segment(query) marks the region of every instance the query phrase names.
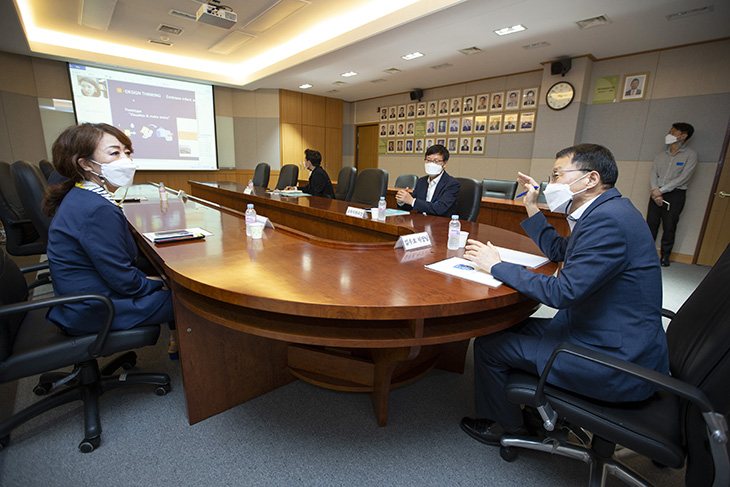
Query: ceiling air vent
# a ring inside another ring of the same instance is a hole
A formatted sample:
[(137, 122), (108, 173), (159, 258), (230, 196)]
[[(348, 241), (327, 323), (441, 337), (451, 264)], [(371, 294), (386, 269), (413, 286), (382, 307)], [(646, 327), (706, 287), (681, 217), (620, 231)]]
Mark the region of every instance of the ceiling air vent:
[(470, 48), (460, 49), (459, 52), (465, 55), (471, 55), (479, 53), (483, 51), (477, 47), (468, 47)]
[(580, 29), (586, 29), (603, 25), (607, 25), (613, 22), (605, 15), (601, 15), (599, 16), (575, 22)]
[(447, 63), (443, 63), (443, 64), (432, 66), (431, 65), (431, 69), (437, 70), (444, 69), (448, 68), (453, 67), (453, 64)]
[(535, 43), (523, 46), (522, 45), (523, 49), (528, 50), (536, 49), (550, 46), (551, 44), (545, 41), (541, 42)]
[(676, 20), (687, 17), (702, 14), (709, 13), (714, 11), (714, 6), (710, 5), (710, 6), (701, 7), (690, 10), (679, 12), (674, 13), (666, 16), (668, 21)]
[(380, 78), (380, 79), (371, 80), (371, 83), (378, 83), (385, 82), (388, 80), (384, 79)]
[(339, 86), (346, 85), (347, 83), (343, 81), (336, 81), (331, 84), (333, 84)]
[(196, 17), (195, 14), (192, 14), (185, 12), (173, 9), (169, 11), (169, 14), (175, 16), (186, 19), (194, 21), (196, 21)]
[(173, 43), (172, 42), (154, 39), (148, 39), (148, 43), (162, 46), (169, 47), (173, 45)]
[(183, 30), (184, 29), (164, 24), (160, 24), (157, 29), (158, 31), (163, 32), (167, 34), (178, 36), (182, 34)]
[(391, 68), (384, 70), (385, 73), (392, 74), (396, 74), (401, 72), (401, 70), (396, 68)]

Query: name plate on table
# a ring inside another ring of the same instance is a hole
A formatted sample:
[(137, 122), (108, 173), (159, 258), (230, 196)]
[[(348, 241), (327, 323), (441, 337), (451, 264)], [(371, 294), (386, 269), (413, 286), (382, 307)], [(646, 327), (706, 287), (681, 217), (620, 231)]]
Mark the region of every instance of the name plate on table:
[(348, 207), (346, 211), (346, 215), (350, 216), (364, 219), (367, 218), (367, 210), (365, 209), (353, 207)]
[(413, 234), (401, 236), (395, 244), (395, 248), (399, 248), (402, 247), (406, 251), (414, 249), (428, 246), (432, 245), (429, 234), (426, 232), (422, 232)]

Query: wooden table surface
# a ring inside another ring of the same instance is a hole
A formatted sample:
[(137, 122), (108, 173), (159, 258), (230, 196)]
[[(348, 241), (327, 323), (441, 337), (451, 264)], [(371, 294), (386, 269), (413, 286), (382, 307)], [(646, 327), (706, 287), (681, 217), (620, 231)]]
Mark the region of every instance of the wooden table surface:
[[(463, 372), (464, 355), (470, 338), (504, 329), (526, 318), (537, 304), (506, 286), (494, 288), (424, 269), (424, 265), (463, 254), (463, 250), (446, 250), (448, 219), (414, 214), (386, 218), (385, 222), (359, 219), (343, 215), (350, 203), (313, 197), (291, 198), (268, 194), (258, 187), (253, 195), (243, 195), (243, 187), (234, 183), (193, 184), (193, 194), (204, 187), (208, 200), (215, 200), (215, 192), (228, 208), (193, 198), (184, 201), (171, 195), (166, 203), (161, 202), (155, 186), (135, 185), (129, 195), (146, 195), (147, 201), (124, 204), (124, 210), (145, 254), (167, 278), (173, 290), (189, 419), (191, 424), (287, 383), (297, 377), (322, 386), (341, 390), (370, 392), (379, 424), (386, 425), (388, 390), (423, 376), (432, 366)], [(505, 230), (476, 223), (462, 222), (462, 229), (478, 240), (491, 241), (496, 245), (539, 254), (537, 247), (527, 238)], [(200, 227), (214, 234), (204, 240), (156, 246), (138, 235), (148, 232)], [(242, 212), (229, 208), (252, 201), (261, 215), (271, 217), (276, 229), (265, 229), (261, 241), (246, 236)], [(400, 234), (424, 231), (430, 235), (433, 246), (406, 252), (392, 247)], [(349, 227), (366, 230), (365, 237), (339, 238)], [(536, 271), (552, 275), (557, 266), (550, 262)], [(287, 219), (291, 227), (277, 223), (278, 218)], [(346, 228), (321, 232), (322, 227)]]

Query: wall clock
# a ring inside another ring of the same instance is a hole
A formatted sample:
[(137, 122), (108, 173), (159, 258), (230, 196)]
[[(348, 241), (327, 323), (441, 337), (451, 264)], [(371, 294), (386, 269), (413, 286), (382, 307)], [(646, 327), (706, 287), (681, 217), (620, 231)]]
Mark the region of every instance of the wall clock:
[(574, 88), (568, 81), (561, 81), (554, 84), (546, 93), (546, 102), (549, 108), (556, 110), (561, 110), (570, 105), (574, 98), (575, 94)]

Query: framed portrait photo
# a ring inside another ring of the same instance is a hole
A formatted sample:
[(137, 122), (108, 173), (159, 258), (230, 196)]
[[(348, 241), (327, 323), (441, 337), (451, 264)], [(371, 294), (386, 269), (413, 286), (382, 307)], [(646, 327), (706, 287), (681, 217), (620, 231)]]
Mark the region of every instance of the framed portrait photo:
[(462, 117), (461, 124), (461, 133), (464, 134), (469, 134), (473, 133), (473, 121), (474, 117)]
[(437, 122), (437, 134), (447, 134), (448, 130), (448, 119), (439, 119)]
[(496, 93), (492, 93), (491, 96), (490, 111), (503, 111), (504, 96), (504, 92), (498, 92)]
[(452, 98), (450, 102), (450, 106), (449, 113), (451, 115), (459, 115), (461, 112), (461, 105), (462, 101), (461, 97), (457, 98)]
[(435, 143), (438, 145), (446, 146), (446, 139), (444, 138), (439, 138), (437, 139), (436, 139)]
[(430, 147), (434, 145), (434, 143), (435, 143), (433, 138), (426, 138), (425, 141), (424, 151), (429, 149)]
[(405, 142), (405, 147), (404, 152), (407, 153), (413, 153), (414, 141), (413, 139), (406, 139)]
[(436, 134), (436, 120), (427, 120), (426, 123), (425, 135), (430, 135), (432, 136)]
[(461, 140), (458, 153), (461, 154), (470, 154), (471, 152), (471, 138), (469, 137), (462, 137)]
[(459, 140), (458, 138), (448, 138), (447, 145), (447, 150), (452, 153), (457, 153), (458, 144)]
[(387, 124), (380, 124), (380, 129), (379, 136), (382, 138), (387, 137)]
[(415, 126), (414, 122), (407, 122), (406, 127), (406, 136), (413, 136), (415, 131)]
[(448, 133), (451, 134), (459, 134), (460, 118), (451, 118), (449, 121), (449, 126)]
[(465, 96), (463, 98), (462, 113), (465, 114), (473, 113), (475, 108), (474, 107), (474, 96)]
[(485, 150), (485, 137), (472, 137), (472, 149), (471, 153), (477, 155), (483, 155)]
[(475, 107), (476, 112), (484, 112), (488, 111), (489, 107), (489, 94), (480, 94), (476, 96), (476, 109)]
[(479, 116), (475, 116), (474, 119), (474, 133), (486, 133), (487, 119), (487, 115), (481, 115)]
[(649, 73), (641, 73), (637, 74), (625, 75), (623, 85), (622, 92), (621, 101), (640, 100), (644, 99), (645, 95), (647, 81), (648, 79)]
[(424, 139), (415, 139), (413, 152), (417, 154), (423, 153), (425, 151), (424, 146)]
[(399, 122), (397, 125), (397, 129), (396, 136), (400, 137), (405, 136), (405, 123), (403, 122)]
[(449, 113), (449, 99), (444, 99), (439, 101), (438, 108), (438, 115), (445, 115)]
[(488, 133), (493, 134), (497, 134), (501, 133), (502, 127), (502, 114), (495, 114), (493, 115), (489, 115), (488, 124)]
[(403, 153), (404, 151), (404, 140), (402, 139), (397, 139), (396, 142), (396, 148), (395, 152), (398, 153)]
[(521, 90), (511, 90), (507, 92), (505, 107), (505, 110), (515, 110), (519, 109), (520, 105), (520, 100)]
[(435, 117), (439, 114), (437, 112), (438, 102), (436, 101), (429, 101), (427, 105), (427, 117)]
[(384, 121), (388, 119), (388, 107), (382, 107), (380, 111), (380, 120)]
[(504, 115), (503, 123), (502, 132), (507, 133), (513, 133), (517, 131), (518, 119), (518, 113), (510, 113)]
[(424, 118), (426, 115), (426, 103), (424, 102), (420, 102), (417, 104), (416, 111), (416, 117), (419, 118)]
[(535, 109), (537, 104), (538, 96), (538, 87), (530, 88), (523, 89), (521, 104), (521, 109)]
[(390, 137), (394, 137), (396, 133), (395, 130), (395, 123), (389, 123), (388, 126), (388, 136)]
[(389, 120), (394, 120), (397, 118), (397, 114), (396, 113), (397, 107), (393, 106), (391, 107), (389, 107), (389, 112), (388, 110), (389, 115), (388, 116)]
[(534, 132), (535, 116), (536, 112), (532, 111), (527, 112), (521, 112), (519, 122), (519, 132)]
[(406, 117), (406, 105), (399, 105), (398, 108), (397, 117), (399, 120), (407, 118)]
[(407, 107), (407, 118), (415, 118), (416, 112), (416, 104), (414, 103), (412, 104), (408, 104)]
[(387, 142), (387, 153), (390, 154), (395, 153), (395, 142), (393, 139), (389, 139)]

